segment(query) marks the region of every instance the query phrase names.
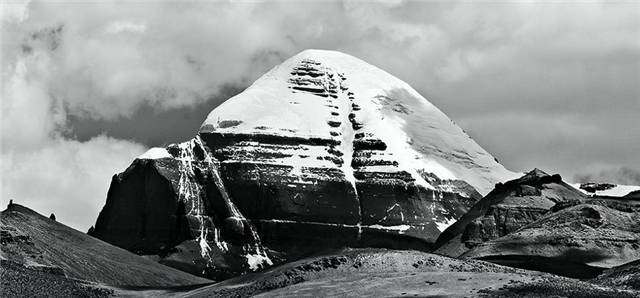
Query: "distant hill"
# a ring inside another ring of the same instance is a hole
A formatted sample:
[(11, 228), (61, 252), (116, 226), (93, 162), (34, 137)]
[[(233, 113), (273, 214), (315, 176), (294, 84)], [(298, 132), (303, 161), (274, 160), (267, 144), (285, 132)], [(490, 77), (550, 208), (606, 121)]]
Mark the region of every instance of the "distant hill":
[[(508, 235), (482, 243), (462, 256), (466, 257), (487, 260), (500, 263), (499, 259), (508, 259), (512, 264), (515, 260), (528, 262), (535, 257), (543, 257), (556, 264), (567, 262), (609, 268), (640, 259), (640, 206), (619, 200), (594, 199), (553, 212), (522, 228)], [(560, 275), (559, 271), (551, 271)]]
[(439, 237), (436, 243), (437, 253), (449, 256), (458, 257), (467, 251), (484, 242), (505, 236), (535, 221), (543, 216), (558, 203), (583, 200), (587, 197), (581, 192), (563, 181), (559, 175), (550, 175), (538, 169), (534, 169), (520, 178), (496, 185), (495, 189), (479, 201), (464, 215), (455, 223), (447, 228)]

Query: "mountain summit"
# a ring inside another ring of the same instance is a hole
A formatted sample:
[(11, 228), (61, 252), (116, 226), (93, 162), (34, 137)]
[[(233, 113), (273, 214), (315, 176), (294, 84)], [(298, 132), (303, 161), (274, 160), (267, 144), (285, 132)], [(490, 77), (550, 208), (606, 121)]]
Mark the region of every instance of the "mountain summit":
[[(322, 140), (336, 144), (336, 149), (343, 153), (339, 162), (323, 159), (314, 161), (322, 152), (307, 152), (309, 160), (301, 160), (296, 153), (287, 158), (273, 159), (273, 162), (296, 166), (340, 168), (351, 181), (355, 170), (363, 173), (407, 171), (418, 185), (438, 189), (431, 176), (443, 180), (461, 180), (470, 184), (482, 195), (487, 194), (497, 182), (516, 178), (515, 174), (507, 170), (442, 112), (406, 83), (384, 71), (352, 56), (335, 51), (317, 50), (305, 50), (272, 69), (242, 93), (228, 100), (211, 112), (201, 127), (200, 135), (219, 134), (290, 137)], [(375, 151), (375, 157), (361, 165), (362, 158)]]
[(186, 142), (153, 149), (142, 155), (124, 172), (114, 176), (105, 205), (92, 232), (96, 237), (140, 254), (158, 254), (162, 263), (212, 278), (220, 278), (305, 256), (331, 247), (360, 246), (424, 249), (431, 246), (441, 232), (461, 216), (497, 183), (513, 178), (515, 174), (507, 170), (440, 111), (407, 84), (389, 74), (354, 57), (334, 51), (307, 50), (287, 60), (264, 75), (242, 93), (228, 100), (210, 113), (196, 137)]

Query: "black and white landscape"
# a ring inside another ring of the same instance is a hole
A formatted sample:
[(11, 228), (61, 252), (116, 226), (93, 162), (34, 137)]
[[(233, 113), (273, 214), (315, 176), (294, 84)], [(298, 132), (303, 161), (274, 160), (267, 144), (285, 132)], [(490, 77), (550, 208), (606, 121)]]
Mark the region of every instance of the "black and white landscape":
[[(337, 297), (640, 297), (640, 163), (640, 133), (632, 115), (640, 113), (639, 7), (637, 3), (525, 4), (424, 2), (372, 3), (326, 2), (307, 4), (257, 3), (12, 3), (3, 6), (3, 32), (8, 42), (3, 46), (2, 201), (7, 206), (0, 216), (0, 296), (5, 297)], [(431, 62), (443, 58), (445, 68), (411, 65), (417, 54)], [(439, 52), (430, 46), (442, 41), (443, 36), (460, 41)], [(289, 45), (269, 45), (264, 36), (284, 36)], [(265, 25), (284, 16), (291, 17), (289, 27)], [(530, 42), (548, 39), (558, 43), (538, 44), (540, 52), (529, 50)], [(312, 7), (320, 20), (301, 21)], [(442, 111), (461, 111), (462, 124)], [(498, 148), (512, 148), (504, 165)], [(339, 41), (316, 31), (327, 30), (345, 38)], [(239, 23), (246, 29), (231, 28), (220, 19)], [(521, 62), (526, 53), (541, 65)], [(457, 50), (458, 63), (445, 59)], [(248, 15), (257, 17), (253, 22), (235, 17)], [(511, 54), (511, 61), (490, 57)], [(228, 43), (223, 50), (211, 38)], [(520, 78), (534, 78), (523, 88)], [(498, 97), (471, 95), (484, 92)], [(358, 16), (361, 26), (349, 21)]]

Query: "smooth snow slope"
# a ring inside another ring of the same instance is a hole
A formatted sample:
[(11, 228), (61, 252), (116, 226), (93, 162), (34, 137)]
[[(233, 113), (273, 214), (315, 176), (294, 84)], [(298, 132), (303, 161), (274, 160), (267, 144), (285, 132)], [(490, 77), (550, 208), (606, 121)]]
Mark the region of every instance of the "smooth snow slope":
[[(261, 134), (310, 138), (340, 139), (346, 159), (343, 165), (321, 164), (327, 167), (339, 167), (348, 175), (352, 172), (350, 158), (353, 151), (351, 147), (355, 132), (347, 125), (341, 125), (342, 133), (338, 136), (330, 134), (329, 120), (349, 123), (348, 115), (353, 112), (353, 104), (341, 92), (335, 103), (338, 116), (319, 112), (326, 109), (325, 102), (314, 95), (304, 92), (296, 92), (290, 88), (290, 78), (293, 71), (302, 64), (311, 61), (318, 63), (328, 74), (325, 79), (335, 82), (338, 77), (342, 79), (340, 85), (345, 85), (354, 97), (352, 102), (358, 106), (358, 121), (362, 123), (362, 128), (357, 131), (384, 141), (388, 146), (387, 151), (393, 154), (399, 168), (408, 172), (421, 184), (429, 188), (429, 183), (420, 177), (420, 172), (433, 173), (441, 179), (458, 179), (466, 181), (484, 195), (492, 189), (495, 183), (516, 178), (517, 174), (507, 170), (436, 107), (407, 84), (382, 70), (352, 56), (335, 51), (315, 50), (305, 50), (272, 69), (242, 93), (228, 100), (211, 112), (201, 127), (200, 132), (213, 132), (227, 134)], [(293, 165), (303, 161), (292, 159), (287, 162)], [(379, 167), (375, 171), (385, 170)]]

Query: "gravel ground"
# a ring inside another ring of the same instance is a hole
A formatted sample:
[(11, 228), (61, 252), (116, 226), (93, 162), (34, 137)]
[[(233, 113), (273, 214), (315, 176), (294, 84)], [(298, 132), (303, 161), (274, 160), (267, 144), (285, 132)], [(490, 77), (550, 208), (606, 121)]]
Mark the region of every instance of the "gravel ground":
[(0, 297), (107, 297), (111, 296), (112, 291), (97, 287), (74, 280), (66, 278), (65, 276), (41, 270), (27, 268), (12, 262), (2, 261), (0, 265)]

